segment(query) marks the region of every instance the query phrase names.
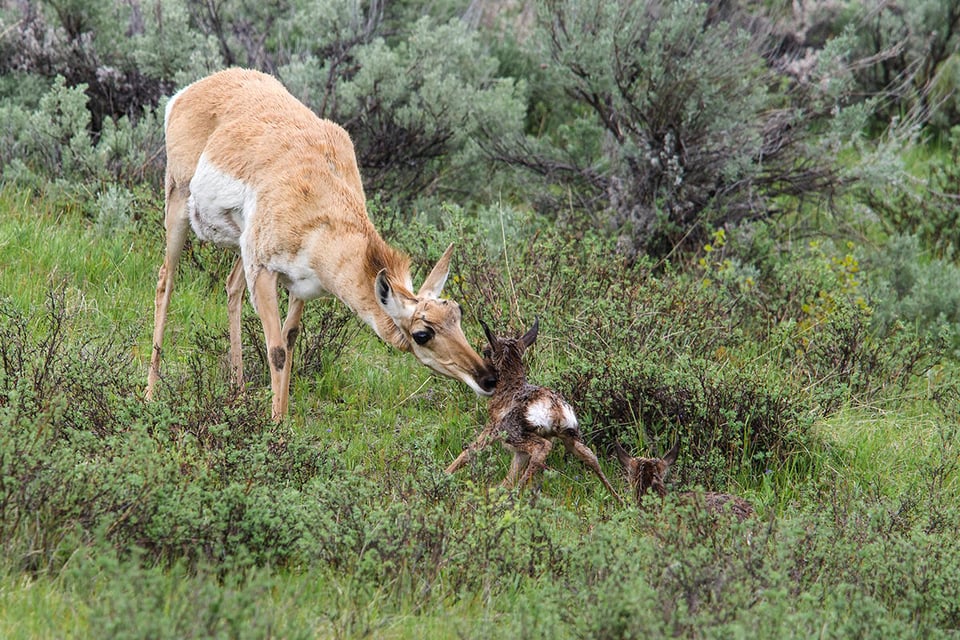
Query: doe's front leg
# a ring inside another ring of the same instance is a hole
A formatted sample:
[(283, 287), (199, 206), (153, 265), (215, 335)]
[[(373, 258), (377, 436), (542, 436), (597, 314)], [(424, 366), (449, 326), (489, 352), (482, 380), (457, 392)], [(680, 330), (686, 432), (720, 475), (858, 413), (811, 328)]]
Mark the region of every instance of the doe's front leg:
[(254, 279), (253, 287), (254, 305), (262, 323), (267, 351), (268, 364), (271, 380), (272, 398), (272, 419), (276, 422), (280, 422), (286, 414), (288, 406), (289, 379), (285, 374), (287, 368), (288, 352), (282, 336), (278, 298), (278, 274), (267, 269), (261, 269)]

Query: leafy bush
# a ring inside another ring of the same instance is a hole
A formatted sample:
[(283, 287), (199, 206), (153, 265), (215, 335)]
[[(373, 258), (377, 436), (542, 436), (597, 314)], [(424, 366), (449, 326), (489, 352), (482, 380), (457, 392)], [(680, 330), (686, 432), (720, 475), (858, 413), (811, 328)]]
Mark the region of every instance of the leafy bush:
[(872, 57), (877, 63), (861, 66), (854, 71), (865, 93), (884, 95), (884, 101), (878, 105), (877, 117), (882, 123), (904, 115), (920, 124), (930, 124), (932, 129), (943, 129), (955, 122), (959, 107), (955, 95), (958, 84), (957, 67), (957, 53), (960, 48), (960, 3), (955, 0), (922, 0), (895, 6), (883, 3), (875, 3), (855, 8), (857, 14), (842, 16), (857, 25), (857, 57)]
[(870, 508), (849, 507), (852, 502), (821, 505), (822, 512), (778, 519), (763, 526), (730, 525), (719, 527), (703, 514), (668, 502), (660, 515), (629, 511), (594, 528), (590, 536), (578, 541), (563, 570), (546, 577), (514, 600), (511, 615), (503, 622), (512, 635), (539, 638), (619, 638), (724, 636), (805, 637), (912, 637), (918, 633), (936, 636), (954, 627), (958, 619), (956, 573), (960, 568), (957, 543), (923, 532), (921, 527), (892, 531), (894, 505), (883, 504)]
[(90, 635), (131, 639), (149, 637), (158, 639), (245, 638), (253, 639), (277, 636), (308, 639), (315, 636), (306, 622), (292, 620), (273, 606), (272, 594), (280, 582), (266, 571), (253, 571), (245, 575), (218, 575), (217, 566), (207, 565), (190, 571), (181, 562), (169, 569), (157, 566), (144, 566), (137, 562), (123, 562), (108, 550), (98, 550), (97, 554), (79, 554), (61, 576), (62, 583), (94, 597), (88, 598)]
[(882, 331), (915, 333), (933, 346), (942, 340), (954, 354), (960, 353), (960, 268), (952, 261), (929, 257), (917, 235), (894, 235), (885, 246), (872, 257), (873, 266), (877, 275), (875, 285), (877, 299), (875, 320)]
[(777, 214), (777, 197), (828, 194), (839, 186), (839, 170), (831, 161), (837, 150), (813, 140), (811, 125), (833, 121), (845, 92), (834, 79), (837, 48), (825, 51), (816, 75), (779, 96), (770, 90), (783, 80), (761, 58), (768, 32), (748, 33), (723, 20), (713, 20), (709, 3), (624, 0), (614, 3), (549, 1), (540, 6), (541, 61), (549, 61), (549, 72), (541, 76), (548, 89), (533, 88), (533, 95), (567, 96), (548, 110), (561, 113), (562, 123), (525, 142), (490, 135), (495, 153), (507, 162), (531, 169), (569, 187), (561, 193), (544, 194), (546, 209), (566, 211), (573, 204), (574, 224), (586, 223), (614, 231), (626, 253), (648, 252), (661, 257), (681, 242), (697, 247), (714, 227)]
[[(106, 120), (123, 116), (137, 118), (145, 106), (156, 106), (161, 96), (171, 90), (170, 79), (146, 75), (138, 67), (132, 52), (143, 40), (128, 37), (142, 31), (144, 15), (137, 5), (119, 5), (109, 0), (79, 2), (69, 1), (57, 3), (32, 1), (24, 2), (5, 2), (0, 5), (0, 19), (7, 27), (0, 57), (0, 72), (7, 74), (29, 74), (52, 78), (62, 76), (70, 87), (82, 86), (90, 104), (90, 124), (92, 132), (98, 132)], [(167, 55), (181, 55), (196, 48), (188, 46), (181, 49), (172, 46), (166, 50)], [(146, 17), (162, 22), (163, 8), (159, 4), (155, 13), (147, 12)], [(184, 34), (172, 27), (171, 33)]]
[(143, 116), (137, 123), (126, 117), (104, 122), (97, 143), (91, 137), (91, 118), (85, 84), (69, 87), (64, 78), (59, 75), (40, 98), (36, 109), (29, 109), (10, 102), (0, 104), (0, 116), (7, 125), (0, 132), (0, 162), (3, 166), (3, 179), (31, 186), (38, 190), (60, 189), (92, 202), (99, 218), (99, 208), (94, 196), (100, 189), (118, 199), (132, 199), (132, 194), (124, 187), (108, 183), (119, 179), (129, 184), (138, 181), (148, 180), (155, 185), (161, 184), (162, 166), (159, 160), (162, 148), (161, 123), (152, 115)]
[(351, 131), (360, 151), (365, 180), (372, 192), (384, 192), (387, 198), (415, 199), (432, 195), (469, 194), (483, 189), (483, 182), (490, 177), (476, 170), (483, 160), (471, 139), (495, 126), (503, 133), (520, 132), (522, 107), (516, 82), (496, 77), (497, 60), (485, 52), (478, 37), (457, 20), (440, 26), (428, 18), (421, 18), (413, 27), (407, 39), (392, 47), (380, 38), (358, 49), (356, 54), (357, 72), (338, 86), (338, 119)]
[[(615, 437), (662, 453), (679, 437), (690, 455), (683, 479), (715, 486), (740, 469), (755, 474), (793, 464), (803, 465), (804, 452), (813, 447), (809, 428), (818, 417), (829, 415), (850, 401), (872, 402), (894, 385), (904, 388), (941, 361), (944, 352), (934, 336), (875, 321), (883, 302), (857, 256), (862, 252), (856, 246), (814, 241), (798, 248), (772, 243), (760, 227), (736, 233), (715, 232), (700, 257), (684, 268), (653, 270), (650, 265), (616, 257), (608, 240), (589, 234), (569, 238), (564, 231), (541, 231), (525, 244), (505, 247), (504, 255), (487, 257), (454, 281), (458, 298), (501, 332), (518, 334), (540, 316), (541, 336), (531, 355), (531, 377), (564, 393), (576, 406), (589, 438), (601, 448)], [(539, 352), (549, 353), (550, 371), (537, 370)], [(483, 248), (466, 246), (463, 251), (482, 256)], [(511, 219), (505, 224), (522, 228), (525, 222)]]
[(930, 251), (935, 259), (954, 260), (960, 253), (960, 206), (955, 195), (960, 191), (960, 127), (953, 127), (944, 149), (935, 148), (928, 159), (926, 175), (923, 180), (888, 182), (866, 192), (865, 198), (870, 207), (880, 215), (883, 223), (895, 234), (916, 235), (922, 247)]

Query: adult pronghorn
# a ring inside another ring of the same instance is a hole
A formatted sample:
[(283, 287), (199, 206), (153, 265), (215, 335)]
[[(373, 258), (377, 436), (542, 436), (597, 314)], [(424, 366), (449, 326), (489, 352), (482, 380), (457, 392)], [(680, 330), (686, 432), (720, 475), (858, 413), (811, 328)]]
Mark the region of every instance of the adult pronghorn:
[[(244, 285), (261, 320), (266, 340), (273, 396), (272, 417), (280, 421), (287, 411), (293, 348), (305, 301), (327, 293), (338, 296), (386, 342), (412, 355), (435, 372), (463, 381), (480, 395), (490, 395), (496, 382), (495, 375), (468, 343), (461, 328), (460, 305), (439, 297), (448, 274), (453, 245), (448, 248), (414, 295), (409, 257), (385, 243), (367, 216), (365, 197), (351, 139), (340, 126), (319, 118), (270, 76), (252, 70), (230, 69), (213, 74), (182, 89), (168, 102), (165, 114), (166, 155), (165, 200), (166, 251), (156, 290), (153, 346), (146, 395), (150, 399), (158, 379), (164, 330), (178, 262), (190, 225), (201, 240), (240, 252), (226, 283), (232, 375), (238, 386), (243, 384), (241, 352), (241, 305)], [(278, 302), (278, 284), (289, 291), (288, 314), (282, 326)]]

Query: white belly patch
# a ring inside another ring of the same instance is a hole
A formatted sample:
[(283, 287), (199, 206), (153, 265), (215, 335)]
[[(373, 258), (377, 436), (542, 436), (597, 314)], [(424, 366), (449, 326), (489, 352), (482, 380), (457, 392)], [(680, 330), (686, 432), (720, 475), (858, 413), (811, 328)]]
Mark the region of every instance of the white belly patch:
[(239, 246), (240, 236), (256, 206), (256, 193), (242, 181), (226, 174), (209, 162), (202, 154), (190, 184), (191, 195), (188, 202), (188, 206), (191, 226), (200, 239), (222, 247), (235, 248)]

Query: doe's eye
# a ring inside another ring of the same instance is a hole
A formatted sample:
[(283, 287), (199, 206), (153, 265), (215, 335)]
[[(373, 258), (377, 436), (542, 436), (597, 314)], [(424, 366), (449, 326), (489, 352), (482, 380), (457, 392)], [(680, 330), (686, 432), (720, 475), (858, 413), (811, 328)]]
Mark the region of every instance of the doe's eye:
[(424, 345), (434, 337), (434, 331), (428, 328), (423, 330), (414, 332), (412, 336), (415, 342), (419, 345)]

